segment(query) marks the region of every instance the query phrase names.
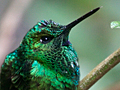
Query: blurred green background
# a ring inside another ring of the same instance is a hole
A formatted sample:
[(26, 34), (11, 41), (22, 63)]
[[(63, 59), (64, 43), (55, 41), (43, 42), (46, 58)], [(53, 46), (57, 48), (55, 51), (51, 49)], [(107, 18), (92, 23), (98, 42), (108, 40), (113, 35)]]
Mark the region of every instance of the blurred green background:
[[(11, 46), (11, 50), (14, 49), (19, 46), (19, 44), (23, 37), (29, 29), (33, 27), (38, 21), (43, 20), (47, 20), (51, 19), (56, 22), (65, 25), (76, 19), (81, 16), (93, 9), (100, 6), (104, 6), (99, 11), (90, 17), (83, 21), (72, 29), (72, 31), (70, 34), (70, 40), (78, 54), (80, 67), (81, 77), (80, 79), (84, 78), (87, 74), (103, 60), (112, 53), (120, 47), (120, 29), (111, 29), (109, 24), (113, 21), (119, 21), (120, 19), (120, 0), (33, 0), (29, 7), (24, 14), (24, 15), (21, 22), (17, 28), (17, 30), (15, 34), (15, 41), (12, 47)], [(120, 81), (120, 64), (118, 64), (104, 76), (95, 84), (89, 89), (92, 90), (102, 90), (106, 88), (111, 86)], [(12, 0), (0, 0), (0, 21), (1, 19)]]

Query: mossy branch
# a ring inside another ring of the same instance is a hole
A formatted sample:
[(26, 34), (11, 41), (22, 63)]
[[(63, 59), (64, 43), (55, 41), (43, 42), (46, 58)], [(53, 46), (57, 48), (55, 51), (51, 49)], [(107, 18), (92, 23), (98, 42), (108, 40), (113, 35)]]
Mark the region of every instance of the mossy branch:
[(78, 90), (87, 90), (96, 82), (102, 77), (110, 70), (120, 62), (120, 48), (117, 50), (109, 56), (97, 66), (85, 77), (79, 82)]

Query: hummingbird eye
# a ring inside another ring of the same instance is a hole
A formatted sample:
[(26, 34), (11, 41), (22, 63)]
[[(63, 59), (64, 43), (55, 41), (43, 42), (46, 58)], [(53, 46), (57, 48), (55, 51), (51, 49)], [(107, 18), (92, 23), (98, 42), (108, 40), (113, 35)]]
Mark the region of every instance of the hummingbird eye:
[(52, 36), (43, 36), (40, 38), (40, 42), (43, 44), (49, 43), (53, 38)]

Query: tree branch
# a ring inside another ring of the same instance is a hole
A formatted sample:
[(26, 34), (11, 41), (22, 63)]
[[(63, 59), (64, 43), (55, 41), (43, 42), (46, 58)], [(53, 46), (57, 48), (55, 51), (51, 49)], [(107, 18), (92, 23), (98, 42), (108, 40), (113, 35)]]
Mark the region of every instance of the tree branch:
[(85, 77), (79, 82), (78, 90), (87, 90), (96, 82), (102, 77), (110, 70), (120, 62), (120, 48), (117, 50), (108, 57), (103, 61), (96, 67)]

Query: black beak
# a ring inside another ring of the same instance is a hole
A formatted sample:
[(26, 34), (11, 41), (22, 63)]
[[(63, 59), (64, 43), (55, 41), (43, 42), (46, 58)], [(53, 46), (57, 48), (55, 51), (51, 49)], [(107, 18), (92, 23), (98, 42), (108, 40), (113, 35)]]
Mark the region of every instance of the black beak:
[(97, 7), (99, 8), (96, 8), (87, 13), (81, 17), (72, 22), (65, 26), (65, 30), (62, 32), (64, 33), (67, 32), (65, 33), (69, 33), (69, 32), (71, 29), (72, 28), (80, 22), (93, 14), (98, 11), (101, 7)]
[(61, 45), (66, 46), (67, 46), (71, 43), (68, 41), (68, 37), (67, 37), (71, 29), (72, 28), (80, 22), (93, 14), (98, 11), (101, 7), (97, 7), (99, 8), (96, 8), (87, 13), (81, 17), (72, 22), (65, 26), (63, 32), (60, 34), (64, 34), (65, 36), (63, 40), (63, 44)]

